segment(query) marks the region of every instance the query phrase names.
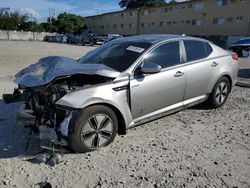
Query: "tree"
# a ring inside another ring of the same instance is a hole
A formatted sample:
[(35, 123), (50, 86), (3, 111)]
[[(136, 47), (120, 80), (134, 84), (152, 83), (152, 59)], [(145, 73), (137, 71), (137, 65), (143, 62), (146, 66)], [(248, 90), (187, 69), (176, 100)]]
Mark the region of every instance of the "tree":
[(130, 9), (137, 8), (148, 7), (152, 7), (157, 6), (164, 5), (166, 4), (165, 0), (121, 0), (119, 3), (120, 7), (123, 8)]
[(0, 8), (0, 29), (7, 30), (20, 30), (20, 25), (21, 25), (27, 21), (28, 19), (27, 15), (22, 15), (18, 12), (10, 12), (10, 9), (8, 8)]
[(55, 24), (53, 25), (57, 26), (59, 34), (60, 33), (80, 33), (85, 30), (87, 29), (87, 28), (84, 17), (78, 15), (72, 14), (70, 14), (65, 12), (58, 15), (57, 20), (55, 20)]
[(170, 0), (169, 3), (170, 4), (174, 4), (178, 2), (175, 0)]

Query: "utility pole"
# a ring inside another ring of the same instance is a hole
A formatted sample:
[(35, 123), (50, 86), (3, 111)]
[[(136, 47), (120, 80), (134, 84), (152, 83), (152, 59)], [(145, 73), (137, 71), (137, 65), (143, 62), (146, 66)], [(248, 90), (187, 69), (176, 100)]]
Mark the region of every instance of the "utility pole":
[(141, 13), (140, 8), (137, 8), (137, 15), (136, 28), (136, 34), (139, 35), (140, 33), (140, 18), (141, 14), (140, 16)]
[(55, 17), (55, 8), (49, 8), (49, 26), (51, 32), (51, 18)]
[(51, 22), (51, 18), (55, 17), (55, 8), (49, 8), (49, 22)]

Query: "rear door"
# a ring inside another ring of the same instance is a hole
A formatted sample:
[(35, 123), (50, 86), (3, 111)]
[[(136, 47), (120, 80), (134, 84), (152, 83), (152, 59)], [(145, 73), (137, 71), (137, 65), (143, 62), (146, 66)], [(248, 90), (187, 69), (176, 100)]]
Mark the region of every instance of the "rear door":
[(186, 72), (186, 88), (185, 92), (184, 101), (186, 100), (203, 96), (207, 94), (214, 83), (217, 76), (218, 71), (219, 63), (216, 59), (212, 59), (208, 57), (212, 52), (212, 47), (207, 42), (195, 40), (184, 40), (183, 42), (186, 54), (185, 62)]

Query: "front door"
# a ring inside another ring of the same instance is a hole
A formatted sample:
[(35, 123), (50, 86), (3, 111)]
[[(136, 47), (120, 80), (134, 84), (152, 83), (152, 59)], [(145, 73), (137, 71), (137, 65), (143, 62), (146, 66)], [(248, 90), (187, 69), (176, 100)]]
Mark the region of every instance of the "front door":
[(183, 99), (185, 90), (185, 71), (183, 67), (180, 67), (180, 52), (179, 41), (170, 42), (160, 45), (147, 55), (147, 56), (143, 61), (143, 63), (147, 63), (147, 62), (159, 64), (162, 68), (161, 72), (155, 74), (151, 74), (145, 75), (139, 72), (135, 74), (130, 83), (131, 99), (131, 107), (133, 118), (135, 119), (159, 110), (159, 112), (163, 111), (167, 107), (173, 107), (173, 108), (182, 106)]

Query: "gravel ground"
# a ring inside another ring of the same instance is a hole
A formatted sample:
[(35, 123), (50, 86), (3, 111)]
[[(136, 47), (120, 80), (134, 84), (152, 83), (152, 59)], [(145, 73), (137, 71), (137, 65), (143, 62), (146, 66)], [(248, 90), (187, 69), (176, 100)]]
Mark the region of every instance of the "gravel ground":
[[(45, 164), (36, 164), (30, 160), (39, 150), (39, 143), (35, 135), (23, 127), (15, 124), (15, 114), (21, 104), (13, 104), (7, 105), (0, 99), (0, 187), (41, 187), (41, 182), (48, 182), (54, 187), (250, 187), (250, 88), (235, 87), (227, 102), (222, 108), (215, 110), (208, 110), (197, 107), (185, 110), (129, 130), (126, 136), (117, 136), (113, 144), (107, 147), (91, 153), (81, 154), (64, 154), (62, 162), (53, 167)], [(60, 55), (78, 58), (94, 48), (36, 42), (4, 41), (0, 41), (0, 94), (12, 92), (14, 85), (11, 81), (15, 73), (23, 67), (36, 62), (39, 58), (50, 55)], [(249, 83), (250, 73), (250, 59), (240, 60), (240, 66), (244, 73), (241, 72), (241, 80)]]

